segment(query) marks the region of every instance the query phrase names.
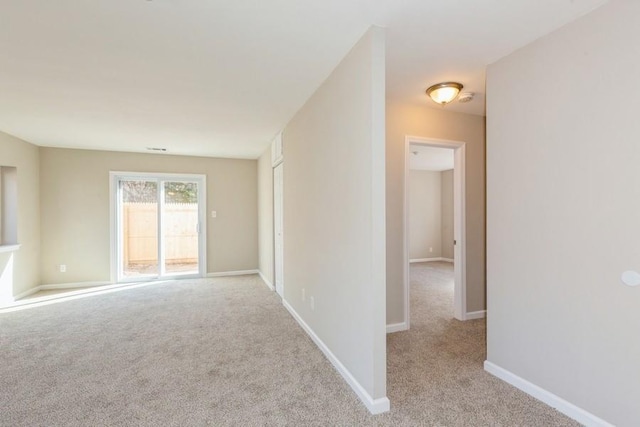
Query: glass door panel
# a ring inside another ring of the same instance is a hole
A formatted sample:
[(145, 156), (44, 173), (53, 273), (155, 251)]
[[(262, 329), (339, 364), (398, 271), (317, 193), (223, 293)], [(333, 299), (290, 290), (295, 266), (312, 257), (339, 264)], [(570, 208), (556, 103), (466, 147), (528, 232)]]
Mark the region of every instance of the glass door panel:
[(162, 212), (161, 216), (162, 226), (162, 274), (170, 276), (179, 275), (188, 275), (199, 274), (199, 228), (198, 186), (196, 182), (176, 181), (163, 181)]
[(206, 194), (204, 178), (198, 176), (162, 175), (138, 173), (124, 174), (112, 173), (114, 186), (114, 222), (116, 242), (114, 254), (116, 260), (113, 264), (114, 272), (119, 282), (139, 281), (179, 276), (194, 276), (203, 275), (206, 270), (206, 248), (204, 239), (205, 227), (201, 228), (206, 209), (206, 203), (203, 196)]
[(159, 275), (158, 248), (158, 188), (156, 181), (142, 180), (123, 180), (119, 181), (121, 227), (120, 228), (121, 264), (122, 278), (146, 277)]

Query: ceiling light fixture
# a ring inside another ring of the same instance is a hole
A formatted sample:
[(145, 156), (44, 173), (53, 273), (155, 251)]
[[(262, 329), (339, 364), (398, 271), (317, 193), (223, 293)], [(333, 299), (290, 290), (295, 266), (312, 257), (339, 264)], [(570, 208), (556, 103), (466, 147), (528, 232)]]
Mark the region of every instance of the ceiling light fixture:
[(427, 95), (435, 102), (443, 106), (449, 103), (455, 99), (458, 95), (463, 87), (463, 85), (459, 83), (455, 82), (445, 82), (436, 84), (430, 87), (426, 91)]

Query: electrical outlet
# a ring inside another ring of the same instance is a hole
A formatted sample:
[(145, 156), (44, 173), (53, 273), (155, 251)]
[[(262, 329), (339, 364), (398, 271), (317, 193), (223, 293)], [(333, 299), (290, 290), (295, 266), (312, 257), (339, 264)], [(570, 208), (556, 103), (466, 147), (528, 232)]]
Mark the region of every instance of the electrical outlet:
[(433, 249), (431, 246), (429, 249), (430, 254), (432, 251), (433, 253)]
[(315, 301), (313, 296), (311, 296), (310, 299), (310, 306), (312, 311), (316, 310), (315, 309)]
[(59, 266), (59, 270), (61, 273), (65, 273), (66, 272), (66, 268), (67, 268), (65, 264), (60, 264)]
[(302, 288), (301, 296), (303, 303), (306, 299), (305, 290), (306, 289)]
[(217, 211), (211, 211), (211, 216), (212, 218), (216, 218), (217, 216)]

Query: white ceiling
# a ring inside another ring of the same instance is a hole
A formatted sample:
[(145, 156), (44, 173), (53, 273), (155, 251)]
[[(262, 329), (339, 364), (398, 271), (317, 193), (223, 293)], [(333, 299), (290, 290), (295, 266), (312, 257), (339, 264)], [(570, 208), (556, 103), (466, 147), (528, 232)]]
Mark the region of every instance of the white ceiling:
[(454, 150), (446, 148), (439, 148), (421, 145), (411, 144), (410, 147), (409, 159), (410, 169), (415, 170), (442, 171), (449, 170), (454, 168)]
[(387, 93), (389, 102), (421, 103), (439, 109), (423, 93), (429, 85), (446, 80), (457, 80), (479, 96), (469, 104), (452, 103), (446, 109), (484, 115), (485, 70), (486, 65), (605, 3), (607, 0), (319, 0), (55, 0), (3, 0), (0, 4), (0, 130), (39, 145), (143, 152), (148, 147), (165, 147), (170, 154), (257, 158), (372, 23), (387, 28)]

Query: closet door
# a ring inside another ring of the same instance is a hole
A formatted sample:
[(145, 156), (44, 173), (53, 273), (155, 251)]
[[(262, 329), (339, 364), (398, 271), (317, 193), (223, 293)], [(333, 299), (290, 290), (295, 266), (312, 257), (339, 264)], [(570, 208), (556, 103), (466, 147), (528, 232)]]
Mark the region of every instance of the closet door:
[(284, 268), (283, 235), (283, 163), (280, 163), (277, 167), (273, 169), (273, 176), (274, 212), (274, 245), (275, 283), (276, 291), (280, 296), (284, 297), (284, 285), (283, 274)]

